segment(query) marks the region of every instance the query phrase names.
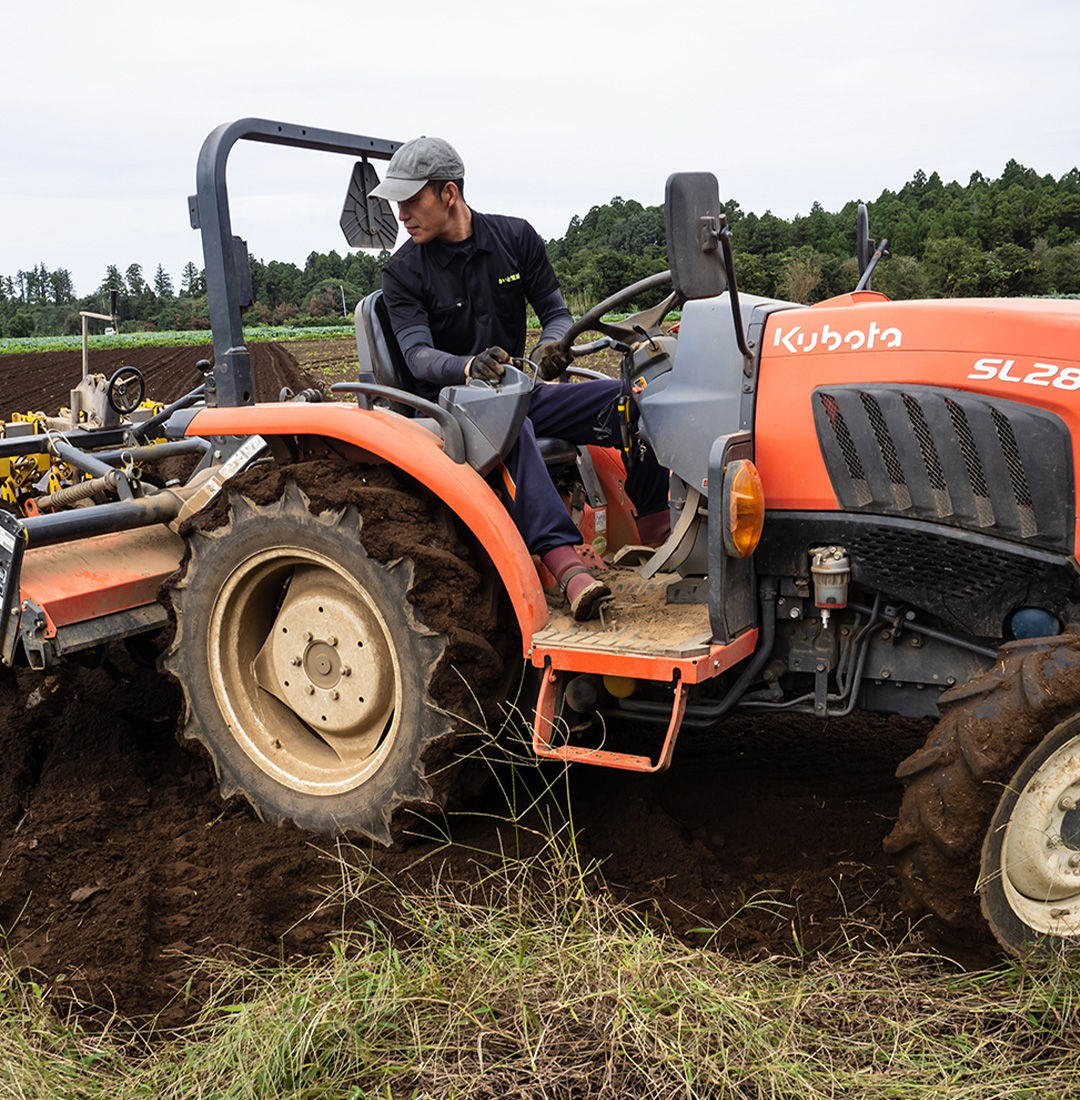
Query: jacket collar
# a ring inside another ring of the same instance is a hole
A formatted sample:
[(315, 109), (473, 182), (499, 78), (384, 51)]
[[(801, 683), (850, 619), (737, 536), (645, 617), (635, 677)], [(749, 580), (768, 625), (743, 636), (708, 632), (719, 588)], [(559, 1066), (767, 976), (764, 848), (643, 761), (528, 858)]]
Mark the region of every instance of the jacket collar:
[[(472, 209), (472, 234), (462, 242), (451, 244), (436, 239), (421, 247), (427, 250), (431, 258), (445, 268), (452, 262), (454, 258), (463, 254), (469, 254), (473, 251), (491, 252), (491, 240), (490, 229), (485, 216)], [(472, 249), (460, 247), (471, 242)]]

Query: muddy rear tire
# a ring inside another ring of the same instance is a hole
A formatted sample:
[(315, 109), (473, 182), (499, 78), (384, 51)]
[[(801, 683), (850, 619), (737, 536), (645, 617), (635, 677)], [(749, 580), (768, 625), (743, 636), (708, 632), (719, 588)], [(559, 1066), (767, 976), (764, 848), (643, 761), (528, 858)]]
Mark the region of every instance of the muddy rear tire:
[(392, 815), (402, 806), (436, 801), (422, 762), (433, 743), (451, 736), (454, 719), (436, 706), (428, 689), (446, 647), (446, 637), (427, 628), (406, 598), (413, 579), (413, 562), (406, 557), (384, 564), (369, 557), (360, 542), (361, 518), (353, 506), (312, 515), (306, 497), (290, 480), (280, 500), (263, 506), (233, 492), (225, 525), (189, 532), (190, 554), (185, 573), (171, 591), (177, 631), (162, 664), (182, 685), (186, 704), (183, 737), (201, 742), (214, 762), (224, 796), (243, 795), (264, 820), (276, 824), (289, 820), (320, 834), (359, 833), (389, 844)]
[[(1025, 954), (1036, 944), (1070, 947), (1080, 946), (1079, 889), (1072, 919), (1050, 916), (1050, 911), (1069, 908), (1070, 902), (1027, 896), (1046, 887), (1047, 877), (1056, 875), (1054, 890), (1071, 898), (1065, 883), (1071, 849), (1060, 856), (1052, 869), (1033, 874), (1019, 866), (1034, 850), (1016, 841), (1022, 831), (1030, 831), (1038, 815), (1042, 846), (1067, 847), (1070, 823), (1041, 803), (1032, 809), (1032, 794), (1051, 767), (1059, 778), (1058, 801), (1073, 783), (1080, 784), (1080, 745), (1080, 637), (1070, 632), (1057, 637), (1009, 643), (1002, 647), (997, 665), (977, 680), (941, 695), (941, 718), (922, 748), (902, 762), (896, 773), (906, 784), (898, 821), (885, 840), (885, 850), (897, 855), (903, 903), (911, 916), (931, 915), (949, 929), (984, 930), (986, 920), (1000, 944), (1013, 954)], [(1067, 753), (1066, 769), (1073, 767), (1068, 782), (1061, 778), (1061, 752)]]

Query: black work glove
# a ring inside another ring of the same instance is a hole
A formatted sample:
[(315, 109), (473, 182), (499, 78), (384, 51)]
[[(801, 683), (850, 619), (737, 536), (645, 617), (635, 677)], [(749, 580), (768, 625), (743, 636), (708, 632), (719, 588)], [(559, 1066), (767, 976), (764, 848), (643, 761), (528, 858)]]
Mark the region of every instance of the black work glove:
[(487, 381), (496, 381), (502, 378), (505, 372), (504, 364), (510, 361), (510, 355), (503, 349), (497, 346), (493, 346), (475, 355), (469, 367), (469, 378)]
[(572, 361), (572, 355), (568, 349), (564, 349), (556, 342), (548, 342), (538, 346), (534, 353), (534, 357), (540, 377), (546, 381), (550, 381), (562, 374)]

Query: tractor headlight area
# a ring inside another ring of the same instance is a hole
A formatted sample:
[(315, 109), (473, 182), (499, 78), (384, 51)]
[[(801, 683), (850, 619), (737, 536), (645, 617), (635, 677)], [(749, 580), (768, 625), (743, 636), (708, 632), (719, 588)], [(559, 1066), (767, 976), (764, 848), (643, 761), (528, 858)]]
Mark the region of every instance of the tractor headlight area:
[(745, 559), (754, 552), (760, 539), (764, 523), (765, 501), (763, 485), (759, 474), (753, 462), (748, 459), (739, 459), (728, 464), (725, 471), (723, 489), (723, 536), (725, 548), (729, 555)]

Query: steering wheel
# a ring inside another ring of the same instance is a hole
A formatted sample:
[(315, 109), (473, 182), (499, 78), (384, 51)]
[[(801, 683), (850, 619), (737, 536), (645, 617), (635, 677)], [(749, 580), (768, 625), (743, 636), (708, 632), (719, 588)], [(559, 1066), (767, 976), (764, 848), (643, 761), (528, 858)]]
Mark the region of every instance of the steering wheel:
[[(673, 292), (656, 306), (627, 318), (621, 322), (605, 322), (600, 319), (610, 311), (642, 294), (672, 282), (671, 271), (665, 271), (653, 275), (632, 284), (599, 303), (586, 313), (563, 335), (557, 345), (564, 350), (571, 350), (575, 339), (584, 332), (596, 331), (624, 343), (630, 343), (641, 338), (637, 328), (648, 330), (658, 327), (664, 317), (679, 301), (677, 293)], [(599, 350), (599, 346), (586, 345), (589, 351)]]
[[(146, 387), (144, 376), (138, 369), (131, 366), (122, 366), (112, 376), (107, 383), (106, 398), (109, 406), (119, 415), (126, 415), (137, 409), (145, 397)], [(134, 398), (128, 391), (134, 386), (136, 392)]]

